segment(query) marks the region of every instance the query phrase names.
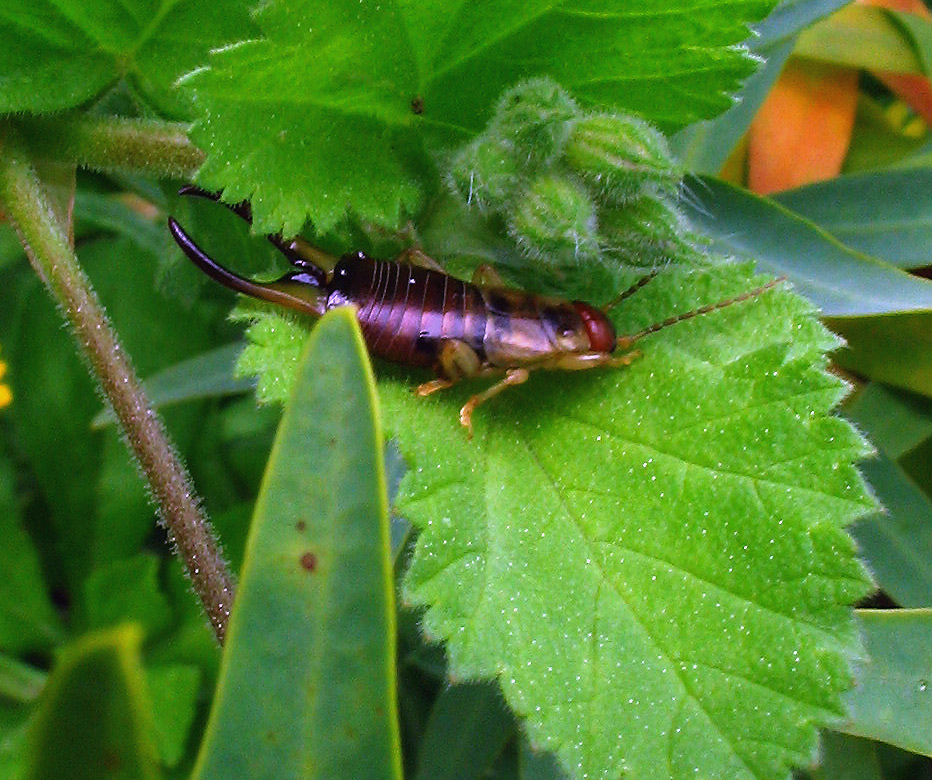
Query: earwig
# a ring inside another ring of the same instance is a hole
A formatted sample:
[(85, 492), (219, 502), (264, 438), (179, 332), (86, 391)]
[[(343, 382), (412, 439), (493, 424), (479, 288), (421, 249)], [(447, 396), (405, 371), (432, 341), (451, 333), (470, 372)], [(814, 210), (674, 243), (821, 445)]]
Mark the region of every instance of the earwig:
[[(437, 377), (417, 387), (418, 396), (427, 396), (471, 377), (500, 377), (493, 385), (471, 397), (461, 408), (459, 418), (471, 439), (473, 410), (507, 388), (524, 383), (534, 369), (575, 370), (628, 365), (641, 354), (631, 347), (647, 335), (685, 320), (758, 296), (782, 280), (775, 280), (737, 296), (670, 317), (629, 335), (618, 336), (606, 312), (645, 285), (656, 273), (647, 274), (603, 309), (581, 301), (567, 301), (506, 288), (489, 266), (480, 266), (471, 283), (447, 275), (433, 259), (417, 249), (408, 249), (396, 261), (373, 260), (361, 252), (345, 254), (337, 260), (299, 238), (286, 240), (276, 235), (267, 237), (295, 268), (274, 282), (257, 282), (238, 275), (218, 264), (193, 241), (172, 216), (168, 218), (170, 233), (188, 258), (207, 275), (234, 291), (317, 317), (337, 306), (353, 305), (370, 354), (396, 363), (432, 368)], [(201, 196), (219, 202), (219, 196), (193, 187), (184, 187), (180, 194)], [(244, 203), (228, 206), (239, 217), (251, 222), (250, 206)]]

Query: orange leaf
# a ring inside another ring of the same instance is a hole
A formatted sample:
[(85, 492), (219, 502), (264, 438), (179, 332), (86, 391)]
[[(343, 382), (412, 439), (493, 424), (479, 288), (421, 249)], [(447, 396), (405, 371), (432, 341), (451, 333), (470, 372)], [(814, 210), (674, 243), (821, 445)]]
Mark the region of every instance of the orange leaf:
[(850, 142), (858, 96), (858, 75), (855, 70), (792, 57), (749, 128), (748, 159), (748, 185), (751, 190), (764, 194), (834, 177), (839, 174)]

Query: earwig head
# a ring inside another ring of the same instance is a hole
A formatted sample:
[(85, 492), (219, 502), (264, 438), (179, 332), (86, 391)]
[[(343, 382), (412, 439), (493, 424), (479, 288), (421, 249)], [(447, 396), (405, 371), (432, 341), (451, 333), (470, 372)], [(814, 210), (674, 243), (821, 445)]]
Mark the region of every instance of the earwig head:
[(580, 301), (574, 301), (573, 305), (583, 322), (589, 339), (591, 350), (597, 352), (612, 352), (616, 346), (616, 335), (614, 326), (602, 310)]

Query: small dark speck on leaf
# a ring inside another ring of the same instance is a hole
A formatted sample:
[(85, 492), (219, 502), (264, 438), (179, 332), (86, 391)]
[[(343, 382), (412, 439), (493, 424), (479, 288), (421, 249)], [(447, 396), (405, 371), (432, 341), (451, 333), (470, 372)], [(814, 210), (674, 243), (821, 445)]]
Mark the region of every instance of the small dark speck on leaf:
[(306, 527), (306, 522), (303, 520), (299, 520), (296, 524), (296, 531), (301, 532), (305, 531)]
[(424, 107), (424, 99), (420, 96), (415, 96), (411, 101), (411, 110), (415, 115), (419, 115), (423, 113)]
[(300, 556), (300, 564), (302, 568), (309, 572), (314, 572), (317, 567), (317, 558), (315, 554), (311, 552), (306, 552)]

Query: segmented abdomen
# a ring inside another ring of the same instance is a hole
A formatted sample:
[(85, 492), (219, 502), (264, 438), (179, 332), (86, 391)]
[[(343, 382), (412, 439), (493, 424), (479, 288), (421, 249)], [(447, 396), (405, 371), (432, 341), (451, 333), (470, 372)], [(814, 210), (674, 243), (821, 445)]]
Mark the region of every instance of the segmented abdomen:
[(370, 353), (390, 361), (412, 365), (430, 366), (436, 363), (441, 342), (450, 339), (462, 341), (475, 350), (481, 361), (485, 357), (483, 343), (487, 322), (485, 301), (475, 286), (439, 272), (402, 263), (374, 260), (364, 255), (345, 256), (336, 266), (328, 300), (328, 308), (351, 303), (357, 307), (357, 317)]

